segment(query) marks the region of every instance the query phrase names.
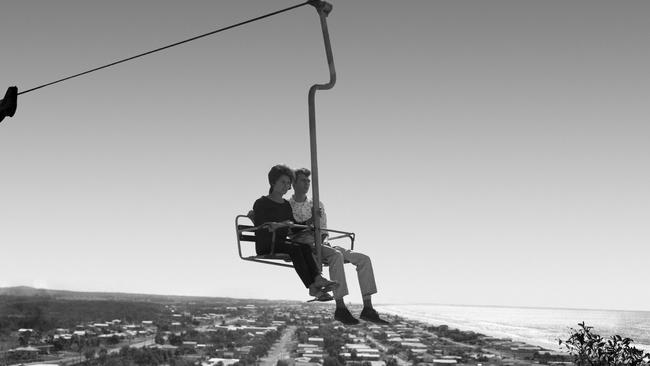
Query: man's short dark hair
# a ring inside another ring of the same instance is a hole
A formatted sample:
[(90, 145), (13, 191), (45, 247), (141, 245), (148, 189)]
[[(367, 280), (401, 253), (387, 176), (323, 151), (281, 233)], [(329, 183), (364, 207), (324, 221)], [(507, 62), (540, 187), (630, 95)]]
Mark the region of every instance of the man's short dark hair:
[(311, 174), (311, 172), (309, 169), (305, 168), (299, 168), (294, 171), (294, 172), (296, 179), (298, 175), (302, 175), (306, 177), (307, 178), (309, 178)]
[(272, 167), (268, 174), (268, 180), (270, 185), (273, 186), (281, 176), (285, 175), (289, 177), (291, 184), (295, 179), (295, 175), (292, 169), (285, 165), (280, 164)]

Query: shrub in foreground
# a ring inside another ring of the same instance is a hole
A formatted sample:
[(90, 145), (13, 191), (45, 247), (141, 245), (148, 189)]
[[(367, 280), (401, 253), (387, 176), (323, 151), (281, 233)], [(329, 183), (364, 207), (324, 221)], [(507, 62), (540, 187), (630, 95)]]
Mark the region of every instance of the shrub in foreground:
[(641, 350), (630, 345), (634, 341), (629, 338), (624, 338), (619, 335), (612, 336), (608, 339), (604, 339), (599, 335), (591, 331), (593, 327), (586, 326), (584, 322), (578, 324), (578, 329), (571, 329), (571, 333), (568, 339), (564, 340), (559, 340), (559, 344), (564, 346), (567, 350), (574, 358), (574, 364), (581, 366), (616, 366), (620, 365), (641, 366), (650, 365), (650, 353), (645, 353)]

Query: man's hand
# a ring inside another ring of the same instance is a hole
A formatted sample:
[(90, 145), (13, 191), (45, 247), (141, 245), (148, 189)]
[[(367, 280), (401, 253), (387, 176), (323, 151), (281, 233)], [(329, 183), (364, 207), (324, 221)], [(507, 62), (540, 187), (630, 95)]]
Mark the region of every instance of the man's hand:
[[(323, 207), (319, 207), (319, 217), (323, 217), (324, 213)], [(312, 217), (314, 216), (314, 212), (315, 212), (314, 208), (312, 208)]]

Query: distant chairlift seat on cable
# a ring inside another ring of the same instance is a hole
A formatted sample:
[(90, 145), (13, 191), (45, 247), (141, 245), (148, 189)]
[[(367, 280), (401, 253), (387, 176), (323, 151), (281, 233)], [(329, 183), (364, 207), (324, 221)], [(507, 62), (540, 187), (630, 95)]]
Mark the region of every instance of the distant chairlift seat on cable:
[(17, 107), (17, 102), (18, 90), (16, 86), (13, 86), (8, 88), (3, 99), (0, 99), (0, 123), (6, 117), (13, 117), (16, 111)]
[[(237, 243), (239, 255), (242, 260), (293, 268), (289, 255), (284, 253), (274, 253), (274, 245), (272, 245), (270, 254), (258, 255), (246, 255), (255, 252), (256, 231), (263, 228), (265, 224), (256, 227), (248, 215), (237, 215), (235, 219), (235, 226), (237, 239)], [(320, 229), (324, 232), (330, 234), (331, 232), (334, 236), (328, 238), (329, 244), (336, 240), (343, 239), (349, 240), (349, 249), (354, 250), (355, 233), (329, 229)], [(308, 229), (310, 227), (303, 225), (293, 225), (294, 228)], [(288, 243), (299, 245), (299, 243), (287, 240)], [(244, 244), (245, 248), (241, 248)]]

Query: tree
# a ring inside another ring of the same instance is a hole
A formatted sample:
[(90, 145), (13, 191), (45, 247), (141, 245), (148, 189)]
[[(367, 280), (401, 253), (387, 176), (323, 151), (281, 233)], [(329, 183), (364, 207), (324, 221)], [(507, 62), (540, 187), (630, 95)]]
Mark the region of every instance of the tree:
[(351, 354), (351, 360), (356, 361), (358, 357), (358, 354), (356, 349), (352, 349)]
[(335, 355), (339, 354), (341, 347), (346, 343), (342, 336), (336, 333), (325, 333), (320, 335), (324, 338), (324, 351), (331, 355)]
[(98, 355), (98, 359), (100, 364), (102, 365), (106, 363), (108, 352), (105, 347), (104, 349), (103, 347), (99, 350)]
[(326, 356), (328, 357), (325, 357), (323, 362), (323, 366), (342, 366), (342, 365), (336, 357), (330, 356)]
[(305, 331), (300, 331), (298, 332), (297, 333), (297, 338), (299, 343), (306, 343), (308, 340), (309, 336), (307, 332)]
[(397, 347), (391, 347), (385, 352), (389, 355), (394, 355), (399, 353), (400, 351), (401, 350)]
[(130, 347), (125, 345), (121, 349), (120, 347), (119, 353), (120, 357), (127, 357), (129, 355), (130, 351)]
[(60, 351), (62, 351), (65, 347), (65, 341), (61, 338), (54, 338), (51, 343), (53, 346), (53, 350), (57, 352)]
[(416, 354), (411, 351), (413, 350), (409, 349), (408, 349), (406, 353), (408, 361), (414, 361), (416, 358)]
[(178, 346), (182, 345), (183, 339), (181, 336), (178, 336), (174, 334), (171, 334), (169, 337), (169, 344), (176, 346)]
[(86, 360), (91, 360), (95, 358), (96, 350), (93, 348), (86, 348), (83, 353)]
[(189, 361), (182, 359), (172, 359), (170, 363), (170, 366), (192, 366), (192, 363)]
[(619, 335), (611, 336), (607, 341), (597, 334), (591, 332), (593, 327), (586, 326), (584, 322), (577, 324), (581, 327), (577, 330), (572, 328), (572, 332), (567, 340), (558, 340), (560, 345), (564, 344), (565, 348), (574, 358), (574, 364), (581, 366), (606, 366), (629, 365), (634, 366), (647, 365), (650, 361), (650, 353), (643, 353), (643, 351), (631, 346), (632, 339), (628, 338), (624, 338)]
[(123, 366), (123, 364), (119, 358), (117, 357), (110, 357), (112, 358), (108, 358), (104, 363), (99, 363), (103, 366)]
[(29, 336), (27, 335), (23, 335), (25, 336), (20, 336), (18, 339), (19, 345), (22, 347), (28, 346), (29, 342)]

